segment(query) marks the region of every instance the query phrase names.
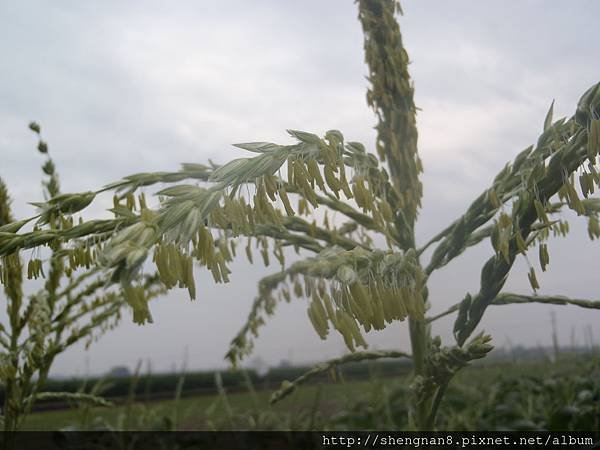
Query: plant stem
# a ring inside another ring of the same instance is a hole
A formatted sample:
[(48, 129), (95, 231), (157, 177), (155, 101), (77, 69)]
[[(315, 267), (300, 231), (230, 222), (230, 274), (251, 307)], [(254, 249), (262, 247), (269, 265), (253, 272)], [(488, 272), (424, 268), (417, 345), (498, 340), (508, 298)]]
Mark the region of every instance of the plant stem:
[[(424, 377), (427, 375), (425, 362), (427, 349), (427, 327), (424, 321), (415, 320), (411, 318), (409, 321), (409, 328), (414, 367), (414, 377)], [(421, 401), (414, 401), (413, 406), (413, 423), (417, 430), (421, 430), (425, 429), (429, 408), (428, 406), (430, 402), (425, 399), (417, 399)]]
[(431, 409), (430, 413), (427, 419), (427, 428), (432, 429), (434, 428), (436, 415), (446, 390), (448, 383), (440, 385), (435, 395)]

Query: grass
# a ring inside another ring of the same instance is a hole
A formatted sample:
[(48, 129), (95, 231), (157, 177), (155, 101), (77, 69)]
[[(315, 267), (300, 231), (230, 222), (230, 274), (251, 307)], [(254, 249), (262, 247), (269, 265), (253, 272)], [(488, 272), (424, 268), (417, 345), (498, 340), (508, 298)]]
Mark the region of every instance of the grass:
[[(110, 408), (97, 407), (35, 413), (27, 418), (23, 428), (27, 430), (57, 430), (66, 428), (87, 429), (99, 426), (115, 430), (221, 430), (226, 429), (275, 430), (326, 429), (407, 429), (409, 394), (407, 376), (399, 379), (381, 378), (374, 369), (369, 381), (341, 381), (301, 386), (288, 398), (273, 406), (269, 404), (270, 392), (265, 391), (210, 395), (154, 402), (134, 402)], [(554, 429), (573, 430), (600, 425), (600, 368), (600, 360), (594, 355), (565, 356), (555, 363), (545, 360), (522, 361), (515, 364), (506, 361), (473, 365), (461, 371), (451, 385), (440, 409), (439, 426), (447, 430), (516, 429)]]
[[(227, 394), (226, 401), (233, 413), (233, 418), (228, 417), (227, 407), (223, 398), (219, 394), (153, 402), (136, 402), (130, 414), (139, 417), (145, 416), (164, 417), (170, 416), (176, 411), (180, 419), (179, 429), (211, 429), (213, 425), (219, 425), (219, 428), (226, 427), (228, 421), (233, 420), (237, 423), (245, 416), (250, 417), (256, 413), (270, 412), (280, 417), (293, 415), (300, 417), (310, 412), (319, 396), (319, 411), (334, 411), (344, 407), (346, 402), (357, 392), (363, 392), (373, 387), (374, 381), (358, 381), (334, 384), (302, 386), (285, 401), (273, 406), (269, 404), (270, 392), (250, 392)], [(71, 426), (77, 426), (82, 420), (80, 409), (38, 412), (27, 417), (22, 429), (41, 431), (57, 430)], [(119, 418), (127, 413), (127, 405), (120, 405), (112, 408), (98, 407), (90, 408), (89, 413), (96, 422), (105, 422), (115, 427)], [(147, 427), (141, 428), (152, 428), (153, 423), (146, 423)], [(250, 427), (252, 423), (247, 423), (246, 428)]]

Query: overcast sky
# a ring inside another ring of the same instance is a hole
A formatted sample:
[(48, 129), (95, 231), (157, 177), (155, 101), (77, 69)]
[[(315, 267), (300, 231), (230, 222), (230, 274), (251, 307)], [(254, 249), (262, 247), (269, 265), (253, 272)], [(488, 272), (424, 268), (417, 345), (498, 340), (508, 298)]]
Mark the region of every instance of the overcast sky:
[[(365, 104), (366, 72), (362, 51), (362, 37), (355, 4), (349, 0), (171, 1), (41, 2), (41, 1), (0, 2), (0, 173), (11, 189), (15, 214), (21, 218), (34, 212), (27, 202), (40, 200), (39, 167), (41, 160), (34, 148), (36, 140), (26, 126), (30, 120), (38, 121), (60, 173), (63, 192), (92, 190), (136, 171), (177, 170), (180, 162), (224, 162), (241, 154), (231, 143), (264, 140), (288, 144), (287, 128), (317, 132), (339, 128), (349, 140), (361, 141), (373, 151), (375, 117)], [(571, 115), (581, 94), (600, 78), (597, 31), (600, 3), (593, 1), (448, 2), (444, 1), (403, 1), (405, 16), (400, 19), (416, 89), (420, 150), (425, 168), (424, 207), (419, 220), (418, 238), (421, 243), (456, 217), (489, 183), (501, 166), (535, 140), (551, 101), (556, 98), (555, 117)], [(101, 373), (118, 364), (133, 367), (138, 360), (151, 360), (155, 371), (169, 370), (187, 358), (188, 369), (226, 367), (223, 358), (230, 340), (243, 323), (254, 297), (256, 280), (274, 270), (239, 262), (234, 264), (231, 284), (215, 286), (206, 273), (197, 271), (198, 301), (190, 302), (185, 291), (176, 290), (151, 305), (156, 323), (142, 327), (132, 324), (128, 311), (121, 325), (85, 352), (80, 346), (60, 357), (53, 374)], [(550, 312), (556, 310), (560, 343), (583, 342), (586, 326), (600, 339), (598, 316), (586, 309), (532, 305), (491, 307), (479, 327), (493, 334), (496, 345), (548, 345), (551, 341)], [(305, 301), (282, 305), (257, 342), (255, 355), (274, 365), (284, 358), (303, 363), (339, 355), (346, 350), (337, 333), (322, 343), (307, 320)], [(538, 273), (543, 292), (597, 299), (598, 243), (588, 241), (584, 221), (571, 218), (572, 237), (550, 242), (550, 272)], [(479, 266), (494, 252), (486, 241), (431, 278), (432, 313), (441, 311), (479, 288)], [(373, 348), (410, 347), (405, 322), (367, 336)], [(520, 257), (507, 284), (507, 290), (530, 294), (526, 262)], [(435, 323), (434, 332), (451, 344), (452, 318)], [(109, 217), (107, 199), (93, 208), (91, 214)]]

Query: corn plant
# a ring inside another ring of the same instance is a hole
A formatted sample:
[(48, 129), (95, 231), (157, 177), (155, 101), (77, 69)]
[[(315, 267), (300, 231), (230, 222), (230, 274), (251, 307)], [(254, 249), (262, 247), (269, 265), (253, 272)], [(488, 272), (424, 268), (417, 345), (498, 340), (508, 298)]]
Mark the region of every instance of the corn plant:
[[(19, 252), (13, 250), (2, 255), (0, 274), (6, 298), (7, 323), (0, 323), (0, 382), (4, 390), (4, 403), (1, 418), (4, 431), (4, 448), (12, 448), (15, 434), (25, 417), (31, 410), (37, 399), (67, 398), (74, 401), (85, 401), (107, 405), (106, 401), (93, 395), (80, 393), (42, 392), (55, 358), (72, 346), (82, 341), (88, 346), (105, 332), (113, 328), (120, 320), (124, 299), (119, 289), (110, 289), (110, 279), (93, 265), (93, 246), (80, 245), (75, 252), (68, 250), (58, 239), (49, 245), (49, 252), (38, 248), (28, 254), (27, 271), (27, 280), (44, 279), (43, 287), (28, 295), (23, 291), (25, 263)], [(44, 175), (43, 188), (44, 194), (49, 200), (61, 198), (59, 178), (53, 161), (49, 154), (48, 145), (40, 137), (37, 148), (46, 158), (42, 168)], [(48, 233), (68, 233), (73, 226), (73, 217), (49, 211), (33, 228), (32, 235), (42, 236)], [(0, 178), (0, 236), (9, 237), (27, 221), (14, 221), (11, 213), (9, 193), (5, 184)], [(142, 280), (147, 297), (153, 297), (163, 290), (157, 283), (157, 277), (146, 277)], [(41, 129), (38, 124), (32, 122), (29, 126), (39, 137)]]
[[(68, 217), (88, 206), (101, 192), (114, 191), (114, 219), (87, 221), (70, 227), (19, 232), (26, 221), (7, 224), (0, 235), (0, 254), (10, 259), (24, 249), (61, 245), (74, 265), (83, 248), (94, 248), (92, 259), (102, 273), (121, 284), (137, 323), (146, 323), (151, 317), (140, 276), (147, 260), (151, 259), (165, 288), (185, 287), (195, 299), (194, 264), (209, 270), (217, 283), (229, 281), (229, 265), (241, 243), (251, 264), (257, 250), (267, 266), (273, 257), (282, 267), (258, 282), (258, 294), (245, 324), (232, 342), (227, 357), (234, 366), (249, 353), (260, 328), (279, 303), (295, 297), (307, 299), (309, 320), (322, 340), (332, 332), (340, 333), (350, 354), (319, 366), (296, 381), (286, 383), (273, 399), (279, 400), (312, 375), (350, 361), (388, 357), (412, 358), (414, 368), (409, 426), (418, 430), (435, 428), (436, 413), (449, 382), (458, 370), (492, 350), (490, 335), (474, 334), (489, 305), (524, 303), (566, 304), (598, 309), (600, 302), (535, 294), (539, 286), (533, 266), (529, 273), (533, 293), (507, 293), (502, 289), (518, 255), (537, 249), (543, 271), (550, 263), (546, 242), (553, 235), (565, 235), (570, 229), (558, 214), (568, 207), (588, 220), (590, 239), (600, 237), (600, 200), (591, 196), (600, 182), (597, 159), (600, 148), (600, 83), (584, 93), (572, 117), (554, 120), (551, 107), (538, 140), (500, 170), (488, 189), (478, 195), (464, 213), (422, 246), (415, 243), (415, 231), (422, 195), (413, 84), (408, 71), (409, 60), (396, 19), (401, 6), (394, 0), (357, 0), (370, 84), (366, 100), (377, 116), (375, 151), (370, 153), (362, 143), (348, 141), (338, 129), (320, 135), (289, 129), (294, 144), (255, 142), (235, 145), (255, 155), (222, 164), (184, 164), (179, 171), (134, 174), (98, 190), (51, 197), (30, 220), (48, 224), (51, 217)], [(490, 239), (494, 251), (481, 269), (481, 286), (443, 314), (429, 316), (428, 278), (471, 247)], [(364, 333), (384, 328), (395, 321), (408, 322), (412, 353), (389, 351), (368, 352)], [(455, 343), (442, 344), (441, 339), (430, 335), (430, 322), (456, 312), (454, 328)], [(141, 189), (160, 183), (157, 207), (149, 207)], [(301, 255), (286, 266), (287, 248), (293, 248)]]

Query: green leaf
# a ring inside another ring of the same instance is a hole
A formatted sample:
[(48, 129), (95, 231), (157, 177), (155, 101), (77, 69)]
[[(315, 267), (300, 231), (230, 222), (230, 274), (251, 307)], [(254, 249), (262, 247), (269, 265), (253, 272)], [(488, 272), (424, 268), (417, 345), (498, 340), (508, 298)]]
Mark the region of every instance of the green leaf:
[(543, 131), (545, 131), (549, 129), (552, 124), (553, 112), (554, 100), (553, 100), (545, 118), (544, 123)]
[(297, 130), (287, 129), (289, 130), (286, 130), (290, 135), (303, 142), (310, 143), (318, 144), (320, 141), (319, 137), (315, 134), (301, 131)]
[(282, 147), (274, 143), (264, 142), (251, 142), (249, 143), (243, 143), (233, 144), (233, 146), (239, 148), (253, 152), (258, 153), (266, 153), (266, 152), (279, 150)]

